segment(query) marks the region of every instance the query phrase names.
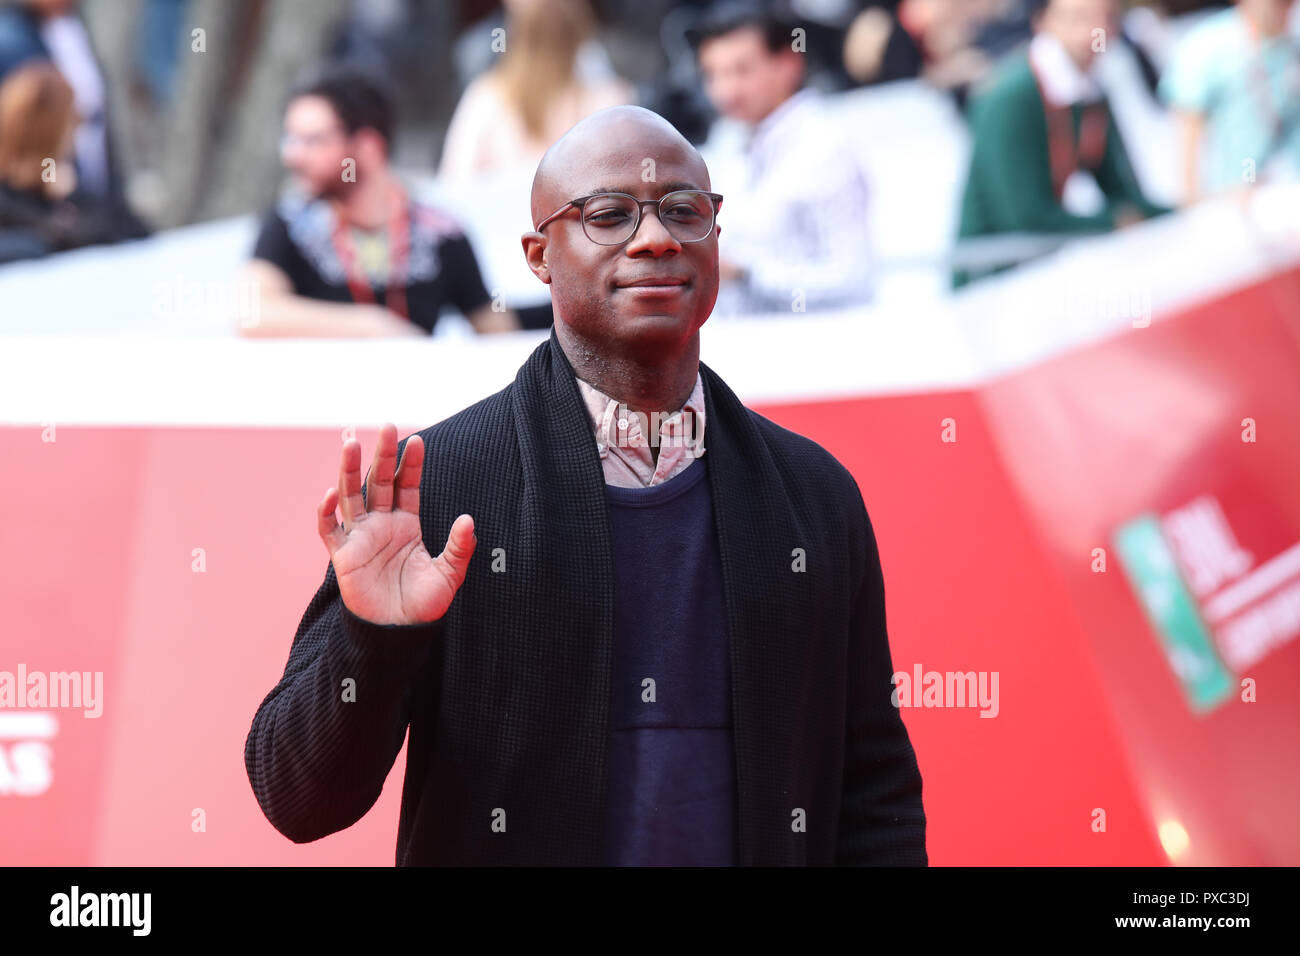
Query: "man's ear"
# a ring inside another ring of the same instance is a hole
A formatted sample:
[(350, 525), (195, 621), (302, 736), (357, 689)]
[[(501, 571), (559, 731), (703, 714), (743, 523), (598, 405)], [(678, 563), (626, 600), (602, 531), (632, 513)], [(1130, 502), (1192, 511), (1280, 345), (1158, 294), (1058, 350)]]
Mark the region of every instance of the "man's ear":
[(525, 232), (521, 237), (521, 243), (527, 263), (531, 271), (544, 283), (550, 284), (551, 278), (546, 254), (548, 243), (547, 237), (543, 234), (536, 231)]
[(353, 137), (354, 153), (360, 153), (365, 152), (367, 160), (373, 160), (379, 163), (388, 163), (388, 144), (378, 131), (369, 127), (364, 127), (357, 130)]
[(780, 52), (781, 62), (786, 66), (786, 74), (792, 87), (790, 95), (798, 92), (803, 86), (806, 70), (806, 56), (788, 47)]

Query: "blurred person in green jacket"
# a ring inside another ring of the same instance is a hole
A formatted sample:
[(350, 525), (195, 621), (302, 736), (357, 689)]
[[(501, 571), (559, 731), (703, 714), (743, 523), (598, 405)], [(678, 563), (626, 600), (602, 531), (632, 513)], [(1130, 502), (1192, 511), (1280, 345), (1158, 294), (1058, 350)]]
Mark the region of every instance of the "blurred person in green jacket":
[[(958, 239), (1009, 233), (1069, 235), (1106, 232), (1170, 210), (1148, 200), (1142, 192), (1105, 95), (1093, 72), (1094, 59), (1109, 39), (1119, 38), (1114, 0), (1045, 0), (1034, 18), (1034, 36), (1026, 49), (1005, 61), (970, 105), (968, 117), (972, 134), (972, 156), (962, 201)], [(953, 270), (953, 287), (1010, 266), (1006, 264)]]

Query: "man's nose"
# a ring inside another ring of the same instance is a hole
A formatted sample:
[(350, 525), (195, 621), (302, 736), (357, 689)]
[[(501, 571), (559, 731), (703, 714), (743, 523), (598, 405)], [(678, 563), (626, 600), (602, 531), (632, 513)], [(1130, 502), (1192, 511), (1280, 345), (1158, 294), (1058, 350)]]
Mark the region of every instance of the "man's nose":
[(626, 249), (627, 254), (634, 255), (640, 252), (649, 252), (656, 256), (670, 250), (680, 251), (680, 244), (671, 234), (659, 219), (657, 206), (648, 206), (643, 209), (641, 218), (636, 231), (627, 244)]

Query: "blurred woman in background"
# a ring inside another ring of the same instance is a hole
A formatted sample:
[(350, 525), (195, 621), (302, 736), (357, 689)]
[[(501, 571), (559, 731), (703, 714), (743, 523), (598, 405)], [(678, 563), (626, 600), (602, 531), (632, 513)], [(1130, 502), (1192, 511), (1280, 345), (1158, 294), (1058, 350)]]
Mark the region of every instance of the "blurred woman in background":
[(114, 226), (105, 206), (78, 189), (74, 157), (74, 137), (78, 119), (74, 109), (74, 91), (57, 69), (48, 62), (35, 60), (12, 71), (0, 85), (0, 262), (39, 257), (57, 251), (114, 240)]
[(594, 34), (595, 20), (587, 0), (507, 0), (505, 32), (490, 41), (501, 46), (498, 63), (468, 84), (452, 116), (445, 140), (438, 176), (448, 179), (462, 179), (513, 168), (533, 169), (549, 145), (580, 119), (605, 107), (631, 102), (632, 87), (617, 78), (601, 81), (584, 78), (576, 68), (579, 50)]

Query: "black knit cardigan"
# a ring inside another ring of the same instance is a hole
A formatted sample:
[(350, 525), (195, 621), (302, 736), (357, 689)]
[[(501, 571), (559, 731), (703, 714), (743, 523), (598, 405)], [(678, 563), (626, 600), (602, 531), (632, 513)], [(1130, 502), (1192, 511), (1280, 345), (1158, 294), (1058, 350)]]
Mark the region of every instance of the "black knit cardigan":
[[(282, 679), (260, 704), (246, 740), (244, 761), (254, 793), (269, 822), (295, 842), (312, 841), (352, 825), (373, 806), (410, 728), (396, 851), (397, 865), (511, 864), (597, 865), (603, 858), (614, 624), (614, 569), (603, 473), (591, 421), (554, 328), (509, 386), (420, 433), (426, 446), (419, 507), (425, 546), (437, 556), (457, 515), (472, 514), (479, 542), (464, 584), (444, 618), (428, 625), (378, 626), (356, 617), (341, 603), (332, 564), (300, 621)], [(916, 758), (892, 692), (882, 573), (872, 528), (855, 479), (827, 450), (745, 408), (719, 376), (701, 362), (707, 420), (704, 442), (721, 556), (732, 684), (739, 861), (742, 865), (927, 864), (922, 784)]]

